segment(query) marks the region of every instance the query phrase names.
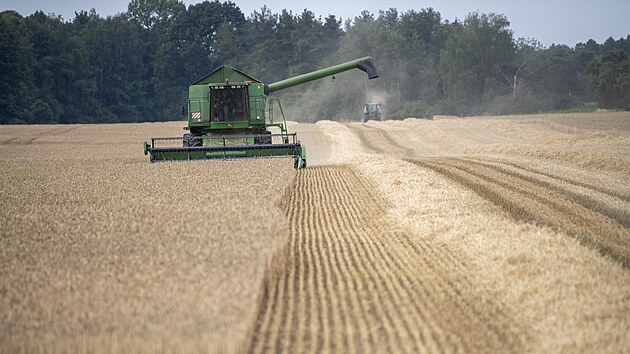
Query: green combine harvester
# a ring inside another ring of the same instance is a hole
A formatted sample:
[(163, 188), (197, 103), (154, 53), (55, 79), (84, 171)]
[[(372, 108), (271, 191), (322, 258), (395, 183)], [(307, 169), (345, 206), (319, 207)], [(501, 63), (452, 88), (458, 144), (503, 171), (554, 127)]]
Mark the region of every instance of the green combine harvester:
[[(378, 78), (379, 74), (371, 58), (366, 57), (273, 83), (268, 85), (226, 64), (189, 86), (188, 113), (188, 126), (183, 128), (190, 131), (182, 137), (170, 138), (151, 138), (151, 142), (144, 141), (144, 153), (150, 155), (150, 162), (169, 160), (229, 159), (286, 156), (290, 156), (294, 158), (296, 168), (306, 168), (306, 154), (304, 145), (297, 139), (297, 133), (287, 133), (286, 122), (279, 99), (268, 95), (273, 92), (357, 68), (367, 73), (369, 79)], [(277, 123), (274, 119), (274, 106), (278, 108), (283, 120)], [(269, 128), (276, 128), (277, 133), (272, 133)]]

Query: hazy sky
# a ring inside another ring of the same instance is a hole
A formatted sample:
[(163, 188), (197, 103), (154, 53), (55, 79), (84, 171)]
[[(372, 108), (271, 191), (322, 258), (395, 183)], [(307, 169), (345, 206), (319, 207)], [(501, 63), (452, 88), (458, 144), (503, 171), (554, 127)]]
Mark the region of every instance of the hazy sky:
[[(266, 3), (273, 13), (278, 13), (285, 8), (299, 14), (306, 8), (323, 17), (333, 14), (344, 19), (355, 18), (363, 9), (377, 14), (379, 9), (397, 8), (401, 12), (413, 9), (419, 10), (430, 6), (441, 13), (443, 19), (451, 21), (464, 18), (469, 13), (475, 11), (488, 13), (492, 12), (506, 15), (509, 21), (515, 37), (531, 37), (537, 39), (547, 46), (553, 43), (573, 46), (579, 42), (584, 42), (591, 38), (601, 43), (610, 36), (616, 39), (630, 35), (630, 0), (531, 0), (527, 1), (489, 0), (466, 1), (462, 0), (398, 0), (382, 1), (373, 0), (351, 1), (259, 0), (234, 0), (246, 16), (259, 9)], [(112, 15), (126, 11), (129, 0), (1, 0), (0, 10), (13, 9), (26, 16), (37, 10), (61, 15), (67, 20), (74, 18), (74, 11), (94, 9), (102, 16)], [(195, 0), (183, 0), (187, 4), (193, 4), (201, 1)]]

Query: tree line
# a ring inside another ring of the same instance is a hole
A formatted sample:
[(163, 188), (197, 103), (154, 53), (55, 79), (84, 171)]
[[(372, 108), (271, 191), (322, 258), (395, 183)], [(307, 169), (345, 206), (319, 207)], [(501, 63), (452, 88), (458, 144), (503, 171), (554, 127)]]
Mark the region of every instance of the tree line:
[(350, 72), (338, 75), (336, 80), (323, 80), (281, 91), (289, 118), (304, 121), (358, 117), (363, 104), (369, 101), (381, 102), (389, 118), (426, 117), (433, 115), (517, 114), (583, 108), (585, 103), (594, 102), (601, 108), (630, 110), (630, 36), (616, 40), (611, 38), (600, 44), (592, 39), (574, 46), (560, 45), (543, 46), (535, 39), (514, 38), (508, 18), (500, 14), (471, 13), (464, 20), (447, 21), (433, 8), (401, 12), (391, 9), (375, 14), (365, 11), (343, 23), (334, 15), (322, 18), (307, 10), (297, 14), (285, 10), (273, 14), (266, 6), (246, 17), (233, 2), (206, 1), (187, 6), (181, 0), (131, 0), (126, 12), (101, 18), (94, 10), (77, 12), (72, 20), (66, 21), (59, 16), (38, 11), (25, 17), (11, 10), (0, 12), (0, 123), (101, 123), (175, 120), (180, 118), (179, 107), (186, 102), (188, 85), (224, 63), (231, 65), (267, 83), (367, 55), (373, 56), (382, 76), (368, 83), (362, 75)]

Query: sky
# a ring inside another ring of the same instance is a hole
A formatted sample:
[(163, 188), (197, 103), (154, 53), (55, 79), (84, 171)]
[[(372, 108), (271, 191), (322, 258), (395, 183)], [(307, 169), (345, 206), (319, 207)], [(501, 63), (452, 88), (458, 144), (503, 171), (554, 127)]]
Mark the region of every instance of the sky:
[[(611, 36), (615, 39), (624, 38), (630, 34), (630, 0), (528, 0), (479, 0), (475, 1), (455, 0), (369, 0), (355, 1), (259, 0), (233, 0), (246, 16), (266, 5), (274, 13), (279, 13), (284, 8), (298, 15), (305, 9), (311, 10), (318, 16), (326, 17), (331, 14), (343, 19), (352, 19), (364, 10), (377, 14), (380, 9), (396, 8), (400, 12), (431, 7), (442, 15), (442, 18), (451, 22), (457, 19), (462, 20), (471, 12), (504, 14), (510, 22), (515, 38), (523, 37), (536, 39), (546, 46), (553, 44), (566, 44), (570, 46), (592, 39), (601, 43)], [(0, 0), (0, 10), (15, 10), (25, 16), (39, 10), (60, 15), (66, 20), (74, 19), (74, 12), (95, 8), (98, 14), (104, 17), (126, 11), (129, 0)], [(188, 5), (200, 2), (199, 0), (183, 0)]]

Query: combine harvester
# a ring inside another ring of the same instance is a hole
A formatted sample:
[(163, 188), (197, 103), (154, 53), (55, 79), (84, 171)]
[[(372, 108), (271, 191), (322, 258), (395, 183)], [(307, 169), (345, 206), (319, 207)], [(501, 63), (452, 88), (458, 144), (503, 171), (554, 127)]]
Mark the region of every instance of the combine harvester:
[[(296, 168), (306, 168), (306, 154), (304, 145), (297, 139), (297, 133), (287, 133), (286, 122), (279, 99), (268, 95), (273, 92), (357, 68), (367, 73), (369, 79), (378, 78), (379, 74), (371, 58), (366, 57), (301, 75), (266, 85), (260, 81), (234, 68), (224, 65), (191, 85), (189, 89), (188, 112), (188, 126), (183, 128), (190, 131), (182, 137), (170, 138), (151, 138), (151, 142), (144, 141), (144, 153), (150, 155), (150, 162), (167, 160), (232, 159), (283, 156), (290, 156), (294, 158)], [(282, 117), (282, 122), (274, 122), (274, 105), (278, 108)], [(268, 129), (274, 127), (280, 132), (273, 134)]]

